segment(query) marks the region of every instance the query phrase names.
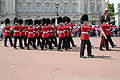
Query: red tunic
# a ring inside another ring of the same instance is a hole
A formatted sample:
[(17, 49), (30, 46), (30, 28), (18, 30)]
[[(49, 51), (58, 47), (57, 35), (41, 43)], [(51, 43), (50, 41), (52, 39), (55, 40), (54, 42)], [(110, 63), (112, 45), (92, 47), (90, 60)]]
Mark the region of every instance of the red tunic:
[(68, 24), (69, 25), (67, 25), (69, 29), (68, 32), (69, 36), (71, 36), (71, 34), (72, 26)]
[(39, 26), (39, 28), (38, 35), (41, 36), (42, 36), (42, 32), (43, 34), (42, 30), (42, 26)]
[(64, 32), (65, 36), (69, 36), (68, 27), (67, 25), (63, 25), (63, 26), (65, 29), (65, 34)]
[(10, 31), (11, 27), (9, 26), (5, 26), (4, 30), (5, 32), (4, 36), (10, 36)]
[(43, 32), (42, 37), (44, 38), (48, 38), (48, 27), (46, 26), (47, 27), (43, 26), (42, 29)]
[(106, 29), (107, 35), (111, 35), (111, 32), (110, 27), (115, 27), (115, 25), (108, 25)]
[(61, 26), (60, 24), (58, 28), (59, 32), (59, 38), (64, 38), (65, 36), (64, 31), (65, 27)]
[(26, 26), (22, 25), (21, 29), (22, 29), (20, 32), (20, 36), (26, 36)]
[(38, 30), (39, 32), (39, 28), (40, 27), (36, 26), (34, 28), (36, 32), (32, 35), (35, 37), (38, 37), (39, 35)]
[(89, 40), (88, 30), (93, 30), (92, 26), (91, 28), (89, 24), (89, 26), (83, 25), (81, 27), (81, 31), (82, 31), (80, 39), (85, 40)]
[(51, 25), (53, 29), (52, 36), (55, 36), (55, 32), (57, 28), (57, 26), (53, 25)]
[(13, 26), (14, 32), (13, 36), (20, 36), (20, 25), (15, 25)]
[(106, 36), (106, 29), (108, 24), (101, 24), (101, 30), (102, 28), (101, 33), (101, 37), (103, 37), (104, 36), (102, 32), (102, 29)]
[(28, 33), (27, 37), (29, 38), (33, 38), (34, 37), (33, 34), (34, 32), (33, 31), (35, 28), (28, 27), (27, 29)]

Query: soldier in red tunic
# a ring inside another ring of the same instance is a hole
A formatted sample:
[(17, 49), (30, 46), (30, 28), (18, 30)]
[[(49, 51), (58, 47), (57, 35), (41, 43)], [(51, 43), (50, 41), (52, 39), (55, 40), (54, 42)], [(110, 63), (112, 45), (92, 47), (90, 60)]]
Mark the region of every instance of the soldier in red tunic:
[(12, 45), (13, 47), (13, 45), (10, 33), (11, 31), (11, 26), (9, 26), (10, 21), (7, 17), (7, 19), (5, 19), (5, 24), (4, 33), (5, 31), (4, 36), (5, 36), (4, 45), (5, 47), (9, 47), (7, 45), (7, 39), (9, 39), (11, 47)]
[(22, 45), (20, 43), (21, 42), (20, 39), (20, 25), (18, 25), (18, 18), (16, 18), (18, 17), (14, 18), (14, 27), (13, 25), (14, 32), (13, 37), (14, 35), (14, 49), (18, 49), (16, 48), (17, 40), (18, 38), (19, 42), (20, 50), (21, 49), (23, 49)]
[[(59, 34), (58, 36), (59, 38), (58, 51), (64, 51), (62, 50), (61, 50), (61, 46), (62, 44), (65, 40), (65, 36), (64, 31), (66, 28), (67, 27), (63, 27), (63, 21), (62, 17), (60, 17), (57, 19), (59, 24), (58, 26)], [(65, 50), (67, 50), (69, 48), (66, 46), (66, 42), (64, 46)]]
[(20, 42), (23, 47), (23, 42), (22, 42), (24, 39), (24, 47), (27, 47), (27, 43), (26, 32), (26, 26), (23, 25), (23, 20), (21, 19), (19, 19), (20, 31), (20, 37), (21, 41), (20, 39), (21, 42)]
[(87, 45), (87, 54), (88, 52), (87, 56), (90, 57), (94, 57), (94, 55), (92, 55), (91, 48), (91, 43), (89, 39), (88, 30), (93, 30), (92, 26), (91, 28), (89, 24), (87, 27), (88, 16), (89, 15), (85, 14), (81, 17), (81, 21), (80, 19), (82, 26), (81, 27), (81, 31), (82, 31), (80, 39), (81, 39), (81, 42), (80, 55), (81, 58), (86, 58), (84, 55), (85, 45)]
[(55, 46), (56, 48), (57, 46), (57, 40), (56, 36), (57, 26), (55, 26), (55, 18), (52, 18), (51, 21), (51, 33), (50, 33), (53, 40), (53, 42), (52, 42)]
[(30, 51), (29, 44), (31, 44), (32, 41), (32, 45), (34, 49), (37, 49), (36, 44), (35, 46), (34, 36), (33, 36), (35, 28), (33, 28), (33, 20), (31, 19), (29, 19), (29, 25), (28, 23), (29, 27), (27, 28), (28, 34), (27, 38), (28, 36), (28, 42), (27, 49), (29, 49)]
[(44, 17), (42, 20), (43, 25), (42, 28), (43, 33), (42, 34), (43, 41), (42, 44), (43, 42), (42, 46), (42, 50), (46, 50), (44, 49), (47, 44), (49, 45), (49, 48), (51, 51), (52, 47), (49, 41), (48, 36), (48, 30), (47, 21)]

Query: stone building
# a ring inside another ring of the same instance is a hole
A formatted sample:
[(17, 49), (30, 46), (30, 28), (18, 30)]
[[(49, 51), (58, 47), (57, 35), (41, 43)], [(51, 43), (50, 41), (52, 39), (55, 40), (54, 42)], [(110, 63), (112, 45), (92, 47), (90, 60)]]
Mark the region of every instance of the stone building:
[(0, 20), (2, 20), (6, 18), (7, 17), (9, 17), (11, 20), (16, 16), (20, 18), (26, 19), (29, 18), (35, 19), (38, 18), (42, 18), (46, 17), (51, 18), (56, 17), (56, 13), (58, 9), (58, 12), (59, 16), (69, 16), (73, 21), (74, 22), (79, 22), (80, 17), (84, 14), (87, 13), (89, 15), (89, 19), (91, 23), (92, 21), (96, 23), (96, 24), (99, 23), (99, 18), (102, 14), (103, 15), (105, 8), (105, 0), (0, 0)]

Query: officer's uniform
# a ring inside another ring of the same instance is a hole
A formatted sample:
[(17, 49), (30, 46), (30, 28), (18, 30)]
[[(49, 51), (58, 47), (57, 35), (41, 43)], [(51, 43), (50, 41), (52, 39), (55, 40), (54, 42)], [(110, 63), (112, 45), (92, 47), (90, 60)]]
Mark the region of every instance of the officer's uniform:
[(13, 47), (13, 45), (10, 32), (12, 31), (10, 29), (12, 28), (9, 26), (10, 20), (7, 18), (5, 21), (5, 26), (4, 30), (5, 34), (4, 32), (5, 39), (4, 42), (4, 46), (7, 47), (7, 39), (9, 39), (11, 47), (12, 45)]
[(81, 29), (82, 33), (81, 34), (81, 38), (80, 36), (81, 42), (80, 55), (81, 58), (86, 58), (84, 55), (85, 45), (87, 45), (87, 54), (88, 52), (87, 56), (89, 57), (93, 57), (93, 55), (91, 53), (91, 43), (89, 39), (88, 30), (93, 30), (93, 28), (89, 26), (82, 24), (85, 22), (83, 21), (88, 21), (88, 15), (86, 14), (84, 14), (81, 19), (81, 25), (82, 23)]

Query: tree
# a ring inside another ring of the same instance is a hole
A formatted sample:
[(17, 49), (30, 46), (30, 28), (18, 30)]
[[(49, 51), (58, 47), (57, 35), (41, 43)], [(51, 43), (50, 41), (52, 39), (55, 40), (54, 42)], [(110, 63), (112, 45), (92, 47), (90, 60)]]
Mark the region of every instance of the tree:
[(113, 4), (109, 4), (109, 14), (108, 12), (109, 16), (114, 16), (114, 4), (112, 3)]

